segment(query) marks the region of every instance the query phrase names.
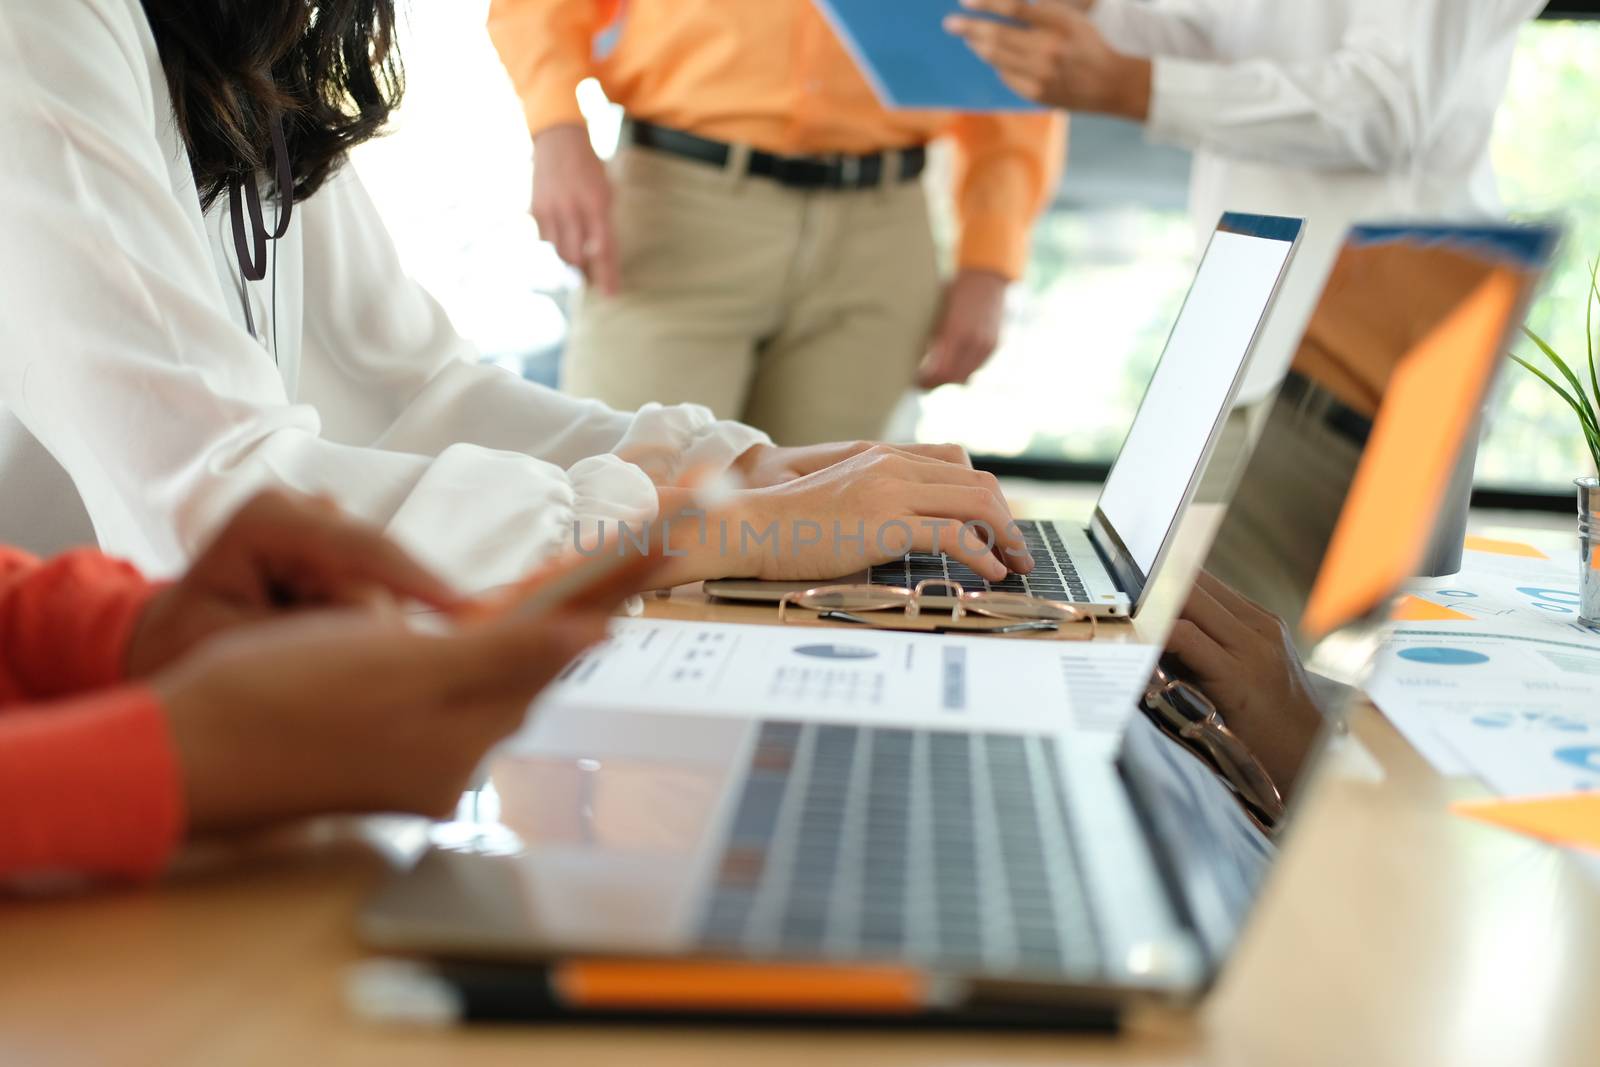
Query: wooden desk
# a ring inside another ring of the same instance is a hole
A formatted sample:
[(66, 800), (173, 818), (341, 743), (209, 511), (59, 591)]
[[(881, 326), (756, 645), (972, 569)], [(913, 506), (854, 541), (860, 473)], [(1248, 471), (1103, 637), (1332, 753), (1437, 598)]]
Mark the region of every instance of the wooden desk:
[[(579, 1026), (449, 1032), (382, 1029), (356, 1021), (343, 1006), (343, 970), (363, 954), (353, 935), (354, 913), (386, 869), (368, 823), (327, 821), (196, 862), (160, 888), (0, 905), (0, 1064), (474, 1064), (829, 1065), (1115, 1064), (1340, 1065), (1474, 1065), (1593, 1064), (1600, 1046), (1600, 890), (1557, 851), (1449, 816), (1446, 803), (1475, 789), (1438, 779), (1370, 707), (1356, 715), (1353, 731), (1381, 768), (1381, 781), (1341, 775), (1314, 793), (1233, 965), (1198, 1013), (1156, 1009), (1140, 1014), (1121, 1038), (1050, 1035), (836, 1033), (664, 1027), (607, 1029)], [(742, 612), (679, 596), (651, 611), (734, 619)]]

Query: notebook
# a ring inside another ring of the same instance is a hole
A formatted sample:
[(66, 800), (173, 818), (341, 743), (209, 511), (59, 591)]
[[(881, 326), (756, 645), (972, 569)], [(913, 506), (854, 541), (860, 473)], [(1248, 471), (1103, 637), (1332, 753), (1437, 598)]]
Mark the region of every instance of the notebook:
[(990, 65), (976, 55), (962, 40), (946, 32), (942, 23), (947, 16), (960, 13), (969, 17), (986, 17), (964, 9), (955, 0), (814, 0), (886, 108), (906, 110), (948, 110), (974, 112), (1037, 111), (1040, 107), (1011, 91)]

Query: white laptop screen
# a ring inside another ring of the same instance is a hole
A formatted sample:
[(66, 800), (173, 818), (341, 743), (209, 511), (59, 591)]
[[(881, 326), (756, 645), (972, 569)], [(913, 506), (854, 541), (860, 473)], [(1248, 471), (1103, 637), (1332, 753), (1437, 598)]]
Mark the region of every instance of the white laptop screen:
[(1149, 574), (1183, 505), (1211, 438), (1229, 403), (1254, 338), (1294, 243), (1290, 240), (1251, 235), (1220, 228), (1213, 235), (1129, 433), (1105, 483), (1099, 503), (1101, 513), (1143, 576)]

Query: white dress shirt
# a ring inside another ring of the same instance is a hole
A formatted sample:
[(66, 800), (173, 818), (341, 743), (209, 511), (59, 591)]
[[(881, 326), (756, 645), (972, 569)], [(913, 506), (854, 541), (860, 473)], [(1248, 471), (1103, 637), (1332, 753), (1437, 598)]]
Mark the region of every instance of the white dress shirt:
[[(766, 436), (691, 405), (618, 413), (598, 403), (572, 399), (478, 362), (433, 299), (404, 275), (381, 219), (350, 167), (296, 209), (266, 281), (242, 285), (223, 197), (203, 216), (150, 28), (139, 0), (8, 0), (0, 6), (0, 540), (47, 552), (96, 533), (103, 547), (163, 574), (178, 568), (229, 511), (260, 486), (272, 484), (329, 494), (355, 513), (373, 520), (467, 589), (513, 580), (572, 540), (574, 523), (655, 514), (653, 478), (670, 479), (683, 469), (722, 467)], [(243, 298), (251, 301), (259, 338), (246, 331)]]
[(1089, 15), (1114, 48), (1153, 59), (1153, 87), (1147, 130), (1150, 139), (1194, 150), (1190, 205), (1198, 239), (1205, 240), (1224, 210), (1303, 216), (1309, 220), (1302, 245), (1261, 340), (1244, 395), (1263, 395), (1287, 367), (1347, 228), (1352, 222), (1495, 217), (1502, 212), (1489, 152), (1493, 121), (1507, 83), (1518, 28), (1543, 8), (1544, 0), (1145, 0), (1096, 0)]

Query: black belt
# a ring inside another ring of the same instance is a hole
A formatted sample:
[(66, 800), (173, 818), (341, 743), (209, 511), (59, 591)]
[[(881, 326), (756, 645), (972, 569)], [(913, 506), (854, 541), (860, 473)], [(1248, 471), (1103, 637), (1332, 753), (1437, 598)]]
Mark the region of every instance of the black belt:
[(1300, 416), (1314, 419), (1336, 434), (1358, 445), (1365, 445), (1374, 425), (1372, 419), (1345, 404), (1330, 392), (1298, 372), (1290, 371), (1280, 387), (1279, 402), (1291, 405)]
[[(757, 150), (750, 151), (746, 174), (770, 179), (785, 187), (799, 189), (853, 190), (874, 188), (887, 182), (902, 183), (917, 179), (925, 169), (927, 158), (926, 147), (916, 147), (867, 155), (782, 156)], [(629, 120), (625, 134), (632, 144), (720, 168), (726, 168), (734, 150), (730, 144), (647, 122)]]

